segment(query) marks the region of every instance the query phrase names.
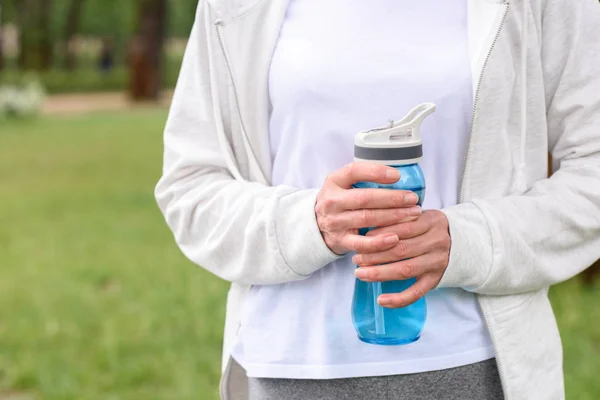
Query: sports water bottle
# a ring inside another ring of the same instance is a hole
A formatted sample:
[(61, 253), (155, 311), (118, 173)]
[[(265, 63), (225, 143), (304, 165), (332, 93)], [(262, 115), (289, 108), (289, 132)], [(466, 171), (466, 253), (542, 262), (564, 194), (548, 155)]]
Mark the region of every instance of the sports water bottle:
[[(400, 121), (390, 121), (388, 126), (358, 133), (355, 140), (355, 161), (380, 163), (396, 168), (400, 173), (400, 180), (393, 184), (381, 184), (369, 182), (360, 182), (354, 185), (355, 188), (382, 188), (394, 190), (410, 190), (419, 196), (418, 204), (422, 205), (425, 194), (425, 179), (419, 164), (423, 156), (420, 126), (424, 118), (435, 111), (435, 104), (425, 103), (413, 109)], [(426, 319), (426, 302), (424, 298), (406, 307), (394, 309), (385, 308), (378, 305), (377, 300), (380, 295), (399, 293), (410, 287), (415, 282), (414, 278), (408, 280), (370, 283), (356, 280), (352, 308), (353, 322), (360, 340), (369, 343), (383, 345), (402, 345), (418, 341)], [(363, 228), (358, 232), (363, 235), (373, 228)]]

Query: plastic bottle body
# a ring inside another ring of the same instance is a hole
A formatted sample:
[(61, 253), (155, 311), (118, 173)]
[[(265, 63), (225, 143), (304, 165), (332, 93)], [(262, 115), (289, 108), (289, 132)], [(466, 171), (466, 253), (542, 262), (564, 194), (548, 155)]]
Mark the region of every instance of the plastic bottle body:
[[(381, 294), (396, 293), (404, 291), (414, 283), (415, 279), (401, 281), (379, 282), (368, 283), (356, 279), (352, 308), (352, 315), (354, 326), (360, 340), (368, 343), (384, 345), (398, 345), (412, 343), (419, 339), (422, 330), (425, 322), (427, 313), (426, 302), (424, 298), (409, 306), (397, 309), (390, 309), (382, 307), (377, 304), (377, 299)], [(392, 166), (400, 171), (401, 177), (399, 181), (390, 185), (384, 185), (368, 182), (360, 182), (353, 186), (356, 188), (383, 188), (393, 190), (409, 190), (415, 192), (419, 197), (419, 206), (423, 202), (425, 194), (425, 182), (423, 173), (418, 164)], [(360, 230), (360, 234), (365, 234), (373, 228), (365, 228)]]

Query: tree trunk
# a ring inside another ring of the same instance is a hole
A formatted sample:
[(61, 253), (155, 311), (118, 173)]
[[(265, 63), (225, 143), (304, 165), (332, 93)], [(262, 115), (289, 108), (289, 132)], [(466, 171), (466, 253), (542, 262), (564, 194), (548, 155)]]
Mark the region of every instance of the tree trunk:
[(138, 34), (131, 43), (129, 60), (130, 68), (130, 95), (135, 100), (158, 100), (162, 84), (162, 57), (166, 26), (167, 0), (140, 0), (138, 14)]
[(28, 45), (27, 47), (28, 37), (27, 29), (28, 23), (28, 13), (26, 12), (27, 8), (31, 6), (31, 0), (23, 0), (21, 1), (16, 1), (15, 9), (16, 15), (16, 21), (19, 33), (18, 44), (19, 53), (18, 58), (18, 67), (22, 70), (26, 68), (28, 55)]
[(52, 0), (16, 0), (17, 12), (17, 19), (20, 32), (19, 45), (20, 50), (18, 64), (21, 69), (26, 70), (30, 69), (37, 70), (49, 69), (52, 65), (53, 57), (52, 39), (50, 35), (50, 19)]
[(38, 42), (40, 57), (40, 69), (47, 70), (51, 68), (53, 63), (53, 41), (51, 35), (51, 24), (52, 0), (39, 0), (40, 4), (38, 17), (39, 31)]
[(68, 70), (74, 70), (77, 66), (77, 58), (72, 46), (75, 37), (79, 30), (83, 8), (84, 0), (71, 0), (68, 12), (64, 35), (64, 52), (65, 56), (64, 63), (64, 67)]
[(3, 0), (0, 0), (0, 72), (4, 70), (5, 65), (4, 52), (4, 23), (6, 19), (5, 15), (7, 11), (7, 2)]

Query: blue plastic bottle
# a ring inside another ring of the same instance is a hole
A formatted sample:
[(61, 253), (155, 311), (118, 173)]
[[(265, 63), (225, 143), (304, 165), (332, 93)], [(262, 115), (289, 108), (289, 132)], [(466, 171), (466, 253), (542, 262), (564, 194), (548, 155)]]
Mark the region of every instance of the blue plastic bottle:
[[(375, 162), (385, 164), (399, 170), (401, 176), (399, 181), (388, 186), (370, 182), (360, 182), (353, 186), (356, 188), (382, 188), (394, 190), (411, 190), (419, 196), (419, 206), (423, 202), (426, 188), (424, 176), (418, 163), (423, 157), (422, 144), (420, 134), (420, 126), (425, 117), (435, 111), (435, 104), (425, 103), (413, 109), (408, 115), (398, 122), (390, 121), (389, 126), (359, 133), (356, 137), (355, 146), (355, 161)], [(356, 279), (352, 308), (352, 317), (359, 339), (368, 343), (383, 345), (401, 345), (418, 341), (426, 320), (427, 309), (424, 297), (410, 306), (397, 309), (390, 309), (379, 306), (377, 302), (378, 297), (383, 294), (402, 292), (413, 284), (416, 280), (395, 281), (376, 283), (368, 283)], [(364, 228), (359, 231), (364, 235), (372, 228)]]

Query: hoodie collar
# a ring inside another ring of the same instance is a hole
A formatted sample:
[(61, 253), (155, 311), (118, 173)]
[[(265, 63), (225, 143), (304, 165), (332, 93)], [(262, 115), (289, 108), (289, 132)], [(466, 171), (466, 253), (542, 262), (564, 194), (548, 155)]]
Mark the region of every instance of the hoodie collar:
[[(213, 10), (217, 19), (224, 21), (232, 20), (242, 16), (261, 4), (267, 2), (286, 2), (290, 0), (205, 0)], [(478, 11), (489, 7), (508, 4), (508, 0), (468, 0), (469, 5), (469, 9), (474, 8)]]
[(506, 1), (494, 0), (468, 0), (468, 27), (469, 49), (473, 78), (473, 93), (475, 93), (477, 88), (486, 59), (494, 41), (503, 19), (508, 5)]
[(264, 2), (275, 1), (273, 2), (282, 1), (286, 2), (289, 0), (206, 0), (212, 10), (213, 10), (215, 17), (225, 23), (243, 16)]

